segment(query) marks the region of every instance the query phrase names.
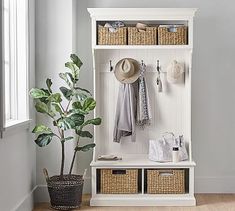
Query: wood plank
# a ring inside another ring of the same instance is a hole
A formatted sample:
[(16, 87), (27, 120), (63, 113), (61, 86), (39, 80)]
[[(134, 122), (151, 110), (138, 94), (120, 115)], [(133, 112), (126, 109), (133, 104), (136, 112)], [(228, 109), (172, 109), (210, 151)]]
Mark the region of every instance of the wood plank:
[[(140, 210), (148, 211), (152, 211), (156, 209), (159, 211), (196, 211), (194, 210), (201, 211), (221, 211), (231, 211), (235, 210), (235, 194), (196, 194), (197, 203), (197, 207), (143, 207), (90, 207), (89, 204), (90, 199), (90, 195), (84, 195), (83, 198), (83, 202), (82, 206), (80, 210), (88, 210), (86, 211), (92, 210), (101, 211), (99, 210), (106, 211), (117, 211), (121, 210), (130, 211), (142, 211)], [(49, 211), (53, 210), (50, 207), (49, 203), (40, 203), (35, 205), (35, 209), (32, 211)]]

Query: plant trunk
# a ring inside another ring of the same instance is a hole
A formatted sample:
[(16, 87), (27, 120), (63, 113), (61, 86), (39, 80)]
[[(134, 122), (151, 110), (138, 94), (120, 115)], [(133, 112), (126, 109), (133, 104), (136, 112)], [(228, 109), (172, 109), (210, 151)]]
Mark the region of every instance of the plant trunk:
[(64, 145), (64, 141), (61, 142), (62, 148), (62, 155), (61, 166), (60, 175), (60, 179), (63, 180), (64, 165), (65, 159), (65, 154), (64, 150), (65, 152)]
[(73, 168), (74, 164), (77, 151), (75, 149), (74, 152), (73, 157), (70, 168), (69, 175), (71, 175)]
[(78, 136), (76, 146), (74, 150), (73, 158), (71, 164), (70, 168), (69, 175), (71, 175), (73, 168), (76, 156), (77, 152), (76, 147), (78, 147), (80, 138), (80, 136)]

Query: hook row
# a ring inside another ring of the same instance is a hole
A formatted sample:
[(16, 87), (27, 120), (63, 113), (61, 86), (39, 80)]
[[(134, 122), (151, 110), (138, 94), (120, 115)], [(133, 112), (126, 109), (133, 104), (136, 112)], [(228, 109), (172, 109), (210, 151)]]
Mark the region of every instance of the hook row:
[[(157, 60), (157, 65), (156, 63), (157, 71), (159, 74), (161, 73), (160, 62), (161, 61)], [(114, 68), (112, 64), (112, 60), (109, 60), (109, 66), (110, 72), (112, 72)], [(141, 59), (141, 65), (144, 65), (145, 64), (143, 59), (142, 61)]]

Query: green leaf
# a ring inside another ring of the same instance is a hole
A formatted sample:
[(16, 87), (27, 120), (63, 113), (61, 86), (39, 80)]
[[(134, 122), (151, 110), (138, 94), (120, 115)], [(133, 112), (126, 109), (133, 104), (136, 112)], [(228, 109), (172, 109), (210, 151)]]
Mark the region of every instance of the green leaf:
[(49, 101), (59, 103), (62, 101), (61, 96), (61, 94), (59, 93), (54, 93), (56, 94), (51, 94), (48, 98)]
[(82, 107), (81, 103), (78, 101), (77, 101), (73, 103), (72, 106), (74, 109), (81, 109)]
[(46, 89), (42, 88), (40, 89), (45, 92), (47, 95), (47, 97), (38, 98), (38, 100), (40, 100), (42, 102), (46, 103), (46, 105), (49, 101), (48, 100), (48, 96), (50, 96), (50, 92)]
[(70, 137), (72, 136), (65, 138), (60, 141), (65, 141), (63, 142), (74, 139), (74, 137)]
[(68, 78), (72, 81), (74, 81), (72, 74), (68, 72), (65, 73), (67, 77)]
[(32, 98), (37, 99), (44, 98), (49, 96), (49, 94), (42, 89), (34, 88), (32, 88), (29, 93)]
[(58, 104), (54, 103), (52, 103), (52, 104), (57, 112), (61, 115), (63, 115), (63, 112), (61, 108)]
[(60, 90), (64, 96), (67, 100), (71, 100), (73, 95), (73, 94), (72, 90), (69, 89), (65, 87), (60, 87)]
[(71, 72), (74, 72), (78, 70), (78, 67), (72, 62), (66, 62), (65, 65), (65, 67), (69, 68), (69, 69), (73, 71)]
[(82, 126), (84, 127), (85, 126), (90, 124), (95, 125), (100, 125), (102, 121), (101, 118), (98, 117), (98, 118), (91, 119), (86, 121), (87, 122), (84, 122)]
[(35, 104), (36, 111), (40, 113), (44, 113), (50, 115), (48, 116), (54, 117), (56, 114), (50, 109), (50, 105), (47, 104), (43, 102), (39, 101)]
[(46, 80), (46, 84), (49, 92), (52, 93), (51, 86), (52, 86), (52, 82), (51, 79), (47, 78)]
[(57, 124), (61, 129), (65, 130), (70, 129), (74, 127), (74, 123), (70, 118), (66, 117), (59, 119), (59, 122), (58, 120)]
[(86, 111), (84, 111), (81, 109), (73, 109), (68, 112), (76, 114), (86, 115), (90, 113)]
[(67, 62), (66, 64), (65, 62), (65, 67), (69, 68), (71, 71), (72, 76), (74, 84), (75, 83), (79, 80), (79, 73), (80, 71), (76, 64), (75, 64), (72, 62)]
[(40, 124), (40, 125), (35, 126), (32, 132), (33, 133), (52, 133), (52, 130), (48, 127), (44, 125)]
[(84, 122), (84, 115), (77, 114), (73, 114), (68, 117), (60, 118), (57, 123), (57, 125), (61, 128), (65, 130), (70, 129), (74, 129), (78, 126), (81, 126)]
[(71, 113), (76, 113), (80, 114), (85, 115), (89, 114), (89, 112), (83, 110), (82, 107), (81, 103), (78, 101), (74, 102), (72, 105), (73, 109), (69, 111), (73, 112)]
[(71, 54), (70, 57), (73, 62), (73, 64), (74, 62), (79, 69), (80, 69), (83, 64), (81, 60), (80, 60), (76, 54)]
[(88, 131), (86, 131), (76, 130), (76, 134), (82, 137), (92, 138), (94, 136)]
[(67, 73), (61, 73), (59, 74), (60, 78), (64, 80), (68, 85), (71, 89), (73, 87), (72, 83), (72, 79), (69, 77), (72, 77), (71, 73), (65, 72)]
[(87, 95), (86, 95), (83, 93), (79, 93), (75, 92), (74, 94), (78, 101), (85, 101), (83, 100), (87, 99)]
[(51, 133), (47, 134), (43, 133), (44, 134), (40, 134), (35, 141), (35, 142), (38, 146), (43, 147), (47, 145), (51, 142), (52, 138), (54, 135), (55, 134)]
[(93, 95), (90, 93), (91, 92), (86, 89), (79, 87), (75, 87), (76, 91), (77, 90), (83, 91), (89, 94), (89, 95)]
[(47, 95), (48, 97), (50, 94), (50, 93), (48, 89), (41, 88), (40, 90), (44, 91)]
[(75, 151), (81, 151), (86, 152), (95, 147), (96, 145), (93, 143), (89, 144), (88, 144), (81, 147), (80, 146), (75, 148)]
[(73, 114), (70, 116), (69, 117), (75, 124), (76, 125), (72, 128), (78, 127), (76, 126), (81, 126), (84, 122), (84, 115), (78, 114)]
[(84, 102), (83, 106), (83, 110), (85, 111), (89, 111), (93, 110), (96, 106), (96, 101), (92, 98), (87, 98)]
[(49, 113), (49, 109), (47, 105), (48, 104), (43, 103), (45, 102), (38, 101), (35, 105), (36, 111), (40, 113)]
[(48, 115), (52, 117), (55, 117), (56, 115), (53, 110), (49, 110)]

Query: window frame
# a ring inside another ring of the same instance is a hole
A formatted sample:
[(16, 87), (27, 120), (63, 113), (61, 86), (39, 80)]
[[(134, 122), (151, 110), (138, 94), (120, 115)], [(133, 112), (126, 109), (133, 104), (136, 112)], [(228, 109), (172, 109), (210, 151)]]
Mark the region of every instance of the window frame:
[[(19, 18), (17, 12), (20, 6), (17, 9), (17, 1), (15, 0), (12, 2), (14, 11), (13, 12), (9, 11), (9, 19), (13, 14), (14, 22), (12, 29), (11, 26), (11, 19), (9, 22), (9, 42), (11, 43), (14, 42), (12, 47), (10, 43), (9, 56), (9, 70), (12, 66), (14, 69), (9, 71), (10, 77), (9, 83), (11, 83), (10, 86), (10, 118), (6, 120), (5, 100), (6, 96), (5, 87), (5, 56), (4, 54), (5, 50), (4, 43), (5, 45), (4, 36), (4, 0), (0, 0), (0, 7), (2, 11), (1, 14), (2, 14), (0, 26), (1, 30), (0, 37), (0, 47), (2, 50), (0, 58), (1, 68), (0, 75), (1, 83), (0, 100), (1, 103), (0, 108), (0, 136), (2, 139), (4, 131), (8, 131), (17, 127), (24, 127), (29, 128), (31, 120), (29, 118), (29, 98), (28, 94), (30, 81), (29, 80), (29, 75), (30, 59), (29, 55), (30, 45), (29, 46), (30, 40), (29, 15), (29, 0), (25, 0), (25, 23), (23, 23), (26, 31), (22, 33), (24, 38), (25, 45), (21, 45), (21, 49), (17, 49), (20, 45), (17, 39), (18, 39), (20, 35), (13, 32), (17, 32), (19, 26), (17, 21)], [(18, 52), (24, 48), (25, 55), (25, 59), (23, 63), (17, 64), (19, 60)], [(22, 78), (21, 73), (19, 73), (19, 65), (24, 65), (24, 80), (18, 80)], [(13, 52), (14, 56), (10, 55), (12, 54)], [(19, 104), (19, 99), (21, 101)], [(24, 110), (22, 113), (22, 108)], [(13, 37), (13, 41), (11, 40)], [(10, 35), (13, 34), (13, 36)], [(24, 92), (21, 91), (24, 90)]]
[(0, 27), (1, 31), (0, 36), (0, 47), (1, 51), (0, 62), (1, 66), (0, 77), (1, 81), (0, 86), (1, 86), (0, 93), (0, 127), (1, 134), (0, 135), (2, 139), (2, 131), (4, 131), (5, 121), (5, 110), (4, 106), (5, 102), (4, 100), (5, 86), (5, 80), (2, 80), (5, 78), (4, 73), (4, 65), (3, 61), (4, 55), (4, 49), (3, 42), (4, 44), (3, 38), (4, 40), (3, 33), (3, 29), (4, 13), (3, 4), (3, 0), (0, 0), (1, 16)]

